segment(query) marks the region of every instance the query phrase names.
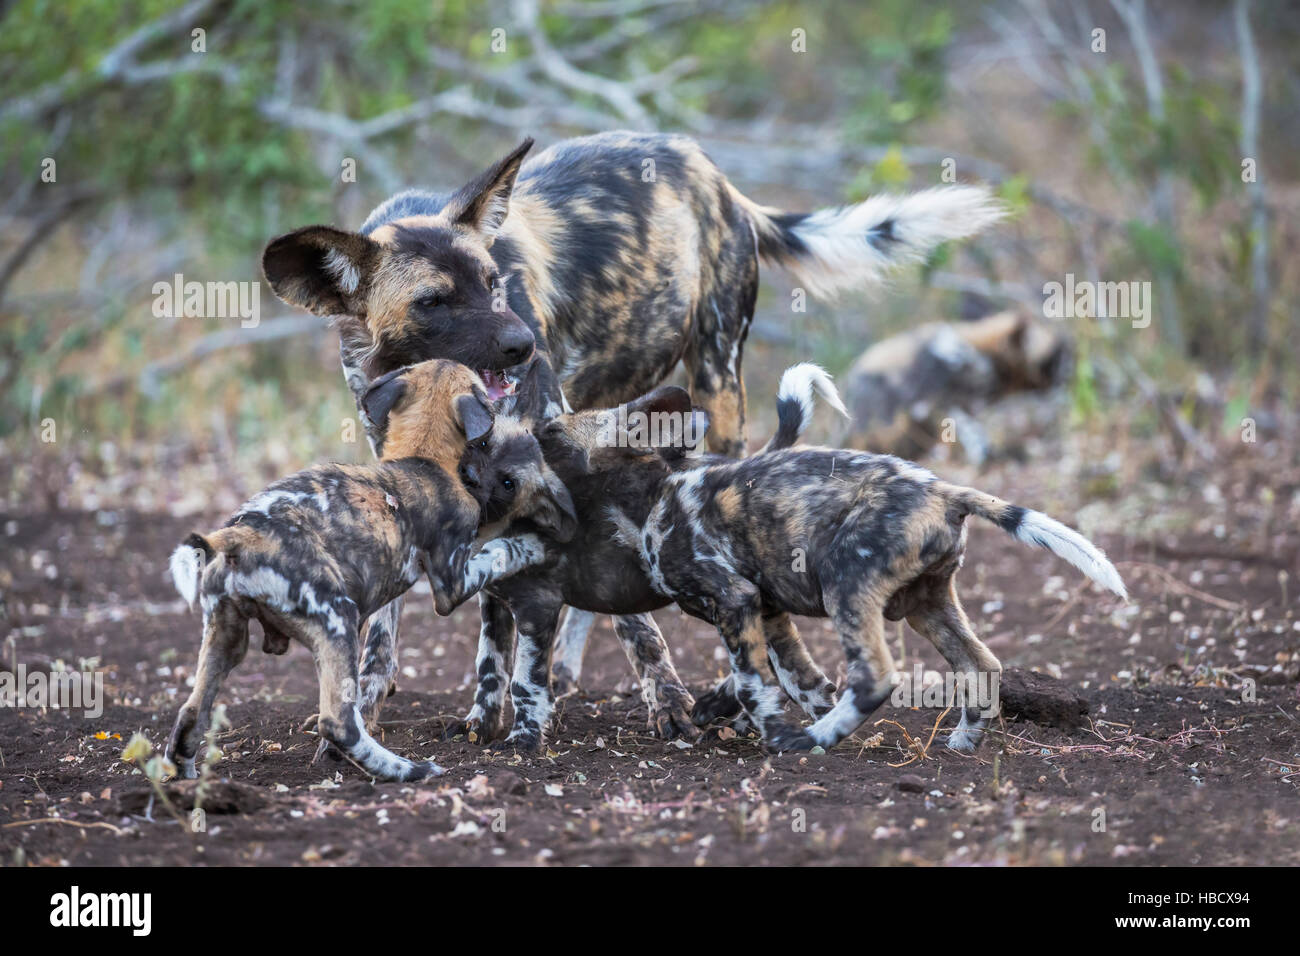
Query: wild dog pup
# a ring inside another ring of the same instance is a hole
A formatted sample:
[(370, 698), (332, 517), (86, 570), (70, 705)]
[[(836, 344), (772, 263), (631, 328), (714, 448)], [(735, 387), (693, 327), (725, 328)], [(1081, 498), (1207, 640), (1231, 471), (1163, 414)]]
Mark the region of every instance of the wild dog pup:
[[(977, 514), (1021, 541), (1054, 552), (1116, 595), (1125, 596), (1124, 584), (1104, 554), (1084, 537), (1051, 518), (973, 489), (945, 483), (918, 465), (890, 456), (827, 448), (785, 449), (675, 472), (644, 456), (632, 466), (592, 454), (596, 412), (571, 415), (563, 434), (594, 483), (568, 482), (582, 511), (584, 494), (599, 494), (625, 548), (638, 555), (655, 592), (672, 598), (685, 612), (717, 625), (730, 656), (736, 696), (766, 742), (779, 751), (831, 747), (855, 730), (889, 695), (892, 664), (884, 639), (884, 621), (904, 619), (938, 648), (953, 669), (974, 684), (977, 674), (1000, 675), (1001, 665), (974, 633), (959, 601), (954, 578), (965, 554), (965, 517)], [(778, 687), (764, 675), (764, 615), (776, 611), (833, 619), (848, 662), (847, 682), (834, 706), (804, 731), (785, 722)], [(974, 707), (965, 707), (947, 746), (969, 752), (978, 744), (988, 720)], [(667, 386), (646, 397), (645, 406), (664, 411), (690, 411), (690, 398), (683, 390)], [(573, 420), (592, 416), (588, 428)], [(557, 453), (544, 442), (549, 460)]]
[[(433, 762), (414, 762), (390, 753), (371, 737), (359, 705), (359, 631), (369, 615), (410, 588), (423, 573), (428, 576), (439, 612), (445, 614), (490, 577), (541, 555), (535, 540), (492, 542), (470, 559), (484, 504), (491, 491), (501, 518), (523, 518), (563, 541), (572, 535), (573, 506), (566, 490), (545, 464), (533, 436), (508, 427), (496, 430), (484, 385), (470, 369), (449, 361), (431, 361), (380, 377), (365, 395), (366, 412), (383, 427), (381, 462), (368, 466), (324, 465), (279, 480), (257, 495), (216, 532), (190, 535), (170, 558), (176, 589), (203, 613), (203, 639), (194, 690), (180, 711), (166, 751), (185, 777), (195, 776), (195, 755), (221, 682), (247, 653), (250, 619), (262, 623), (265, 652), (283, 654), (294, 639), (311, 650), (320, 686), (319, 734), (375, 777), (414, 781), (442, 772)], [(497, 489), (467, 489), (457, 477), (467, 442), (510, 461)]]
[[(472, 734), (486, 743), (503, 731), (503, 705), (507, 681), (515, 718), (505, 745), (521, 750), (537, 749), (542, 741), (554, 703), (550, 666), (560, 609), (566, 604), (579, 611), (617, 614), (626, 622), (671, 603), (647, 575), (637, 549), (623, 547), (617, 541), (619, 526), (605, 508), (609, 496), (634, 495), (660, 472), (679, 473), (730, 459), (697, 452), (707, 430), (707, 414), (686, 404), (657, 420), (648, 399), (628, 404), (603, 420), (598, 414), (566, 415), (536, 426), (549, 465), (570, 488), (578, 515), (578, 531), (570, 542), (560, 544), (544, 536), (547, 560), (489, 584), (484, 591), (509, 608), (518, 624), (517, 650), (512, 674), (505, 661), (511, 647), (487, 627), (481, 632), (477, 664), (479, 682), (471, 712), (449, 732)], [(831, 711), (835, 688), (807, 653), (788, 614), (774, 607), (763, 610), (762, 625), (769, 660), (783, 689), (814, 720)], [(640, 680), (650, 719), (661, 737), (698, 736), (696, 725), (707, 723), (698, 703), (693, 709), (670, 664), (659, 652), (661, 644), (656, 633), (644, 633), (628, 648), (628, 657)], [(811, 420), (814, 391), (844, 411), (827, 373), (812, 364), (791, 368), (782, 379), (777, 401), (779, 429), (766, 448), (772, 450), (794, 445)], [(734, 694), (723, 686), (709, 695), (718, 711), (739, 709)], [(498, 466), (499, 459), (474, 463), (468, 480), (481, 480)], [(679, 712), (688, 716), (670, 729), (661, 724)], [(471, 445), (466, 461), (485, 454)], [(637, 423), (620, 437), (618, 426)]]

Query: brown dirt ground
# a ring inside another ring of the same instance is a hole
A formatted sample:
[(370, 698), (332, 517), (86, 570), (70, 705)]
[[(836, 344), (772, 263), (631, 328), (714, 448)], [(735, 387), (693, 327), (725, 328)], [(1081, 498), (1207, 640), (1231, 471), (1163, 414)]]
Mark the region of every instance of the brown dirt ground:
[[(645, 710), (605, 618), (590, 641), (584, 693), (561, 702), (546, 754), (526, 757), (441, 738), (442, 726), (469, 706), (476, 610), (472, 602), (447, 620), (434, 616), (427, 593), (413, 596), (404, 617), (400, 688), (384, 710), (385, 743), (399, 753), (437, 759), (449, 772), (426, 785), (373, 784), (348, 764), (310, 762), (317, 740), (297, 728), (315, 708), (314, 671), (301, 647), (277, 658), (254, 649), (222, 693), (234, 728), (221, 736), (220, 776), (244, 786), (193, 836), (158, 807), (145, 816), (146, 780), (119, 758), (124, 741), (139, 729), (156, 743), (164, 741), (195, 661), (199, 630), (164, 578), (168, 550), (203, 519), (115, 511), (0, 515), (4, 612), (3, 668), (96, 667), (103, 673), (108, 703), (99, 720), (68, 711), (0, 707), (0, 863), (115, 865), (154, 864), (541, 864), (1295, 864), (1300, 863), (1300, 624), (1296, 616), (1298, 472), (1247, 461), (1208, 494), (1199, 480), (1137, 508), (1182, 510), (1178, 528), (1095, 535), (1121, 567), (1134, 597), (1127, 607), (1083, 584), (1070, 567), (1013, 543), (988, 527), (974, 527), (961, 585), (979, 632), (1006, 664), (1056, 673), (1090, 701), (1090, 724), (1073, 731), (1013, 722), (989, 737), (975, 758), (953, 754), (934, 741), (922, 757), (904, 739), (929, 742), (937, 712), (881, 708), (882, 723), (825, 755), (767, 755), (756, 741), (717, 734), (686, 749), (647, 735)], [(721, 673), (715, 634), (670, 608), (657, 615), (683, 676), (697, 693)], [(980, 486), (1071, 519), (1054, 464), (996, 467), (979, 479)], [(814, 654), (832, 673), (842, 657), (823, 621), (801, 620)], [(906, 665), (940, 666), (938, 655), (910, 632), (905, 638)], [(1118, 497), (1109, 528), (1129, 526)], [(1241, 699), (1246, 676), (1258, 682), (1254, 702)]]

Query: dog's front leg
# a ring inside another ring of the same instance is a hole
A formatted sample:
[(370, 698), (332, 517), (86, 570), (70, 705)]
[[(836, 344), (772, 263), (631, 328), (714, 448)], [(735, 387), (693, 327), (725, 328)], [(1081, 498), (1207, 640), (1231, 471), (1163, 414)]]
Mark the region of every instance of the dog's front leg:
[(459, 550), (445, 567), (438, 565), (438, 556), (430, 555), (426, 562), (426, 569), (434, 595), (436, 612), (445, 617), (471, 596), (490, 584), (528, 568), (545, 562), (548, 554), (539, 536), (529, 534), (489, 540), (473, 557), (465, 558)]
[(363, 626), (363, 654), (360, 670), (359, 707), (366, 729), (371, 733), (377, 732), (380, 711), (393, 686), (397, 670), (396, 650), (403, 599), (399, 597), (370, 616)]
[(502, 710), (504, 701), (505, 683), (511, 675), (507, 662), (513, 658), (515, 639), (515, 620), (510, 608), (503, 601), (484, 592), (479, 592), (481, 622), (476, 661), (477, 682), (474, 703), (464, 719), (453, 723), (446, 732), (447, 739), (463, 734), (473, 742), (486, 743), (500, 735), (503, 729)]
[(513, 727), (504, 744), (520, 751), (532, 752), (540, 749), (554, 708), (554, 699), (550, 682), (551, 662), (555, 633), (563, 605), (557, 596), (552, 600), (536, 600), (531, 597), (517, 603), (515, 608), (518, 633), (515, 662), (510, 689), (514, 714)]

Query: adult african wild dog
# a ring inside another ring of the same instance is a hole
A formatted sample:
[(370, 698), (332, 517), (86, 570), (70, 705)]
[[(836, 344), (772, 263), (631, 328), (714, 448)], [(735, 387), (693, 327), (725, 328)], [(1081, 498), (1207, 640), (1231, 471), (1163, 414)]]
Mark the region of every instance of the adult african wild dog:
[[(1104, 554), (1080, 534), (1049, 517), (976, 490), (947, 483), (917, 465), (891, 456), (824, 448), (791, 448), (675, 472), (653, 457), (600, 447), (592, 438), (601, 411), (567, 414), (544, 427), (543, 448), (574, 495), (578, 511), (591, 506), (582, 497), (594, 487), (616, 528), (619, 544), (640, 559), (655, 593), (673, 598), (685, 612), (717, 625), (729, 653), (737, 698), (768, 744), (779, 750), (831, 747), (853, 731), (890, 695), (894, 665), (884, 639), (884, 621), (904, 619), (936, 646), (954, 670), (971, 680), (1001, 673), (1000, 663), (974, 633), (958, 599), (954, 577), (964, 558), (967, 515), (983, 517), (1022, 542), (1054, 552), (1116, 595), (1125, 596), (1123, 582)], [(765, 617), (777, 611), (832, 618), (847, 658), (847, 682), (834, 706), (804, 731), (785, 722), (777, 686), (764, 674)], [(972, 751), (988, 722), (977, 706), (966, 706), (947, 746)], [(690, 398), (682, 389), (662, 387), (642, 402), (660, 413), (689, 410)], [(585, 487), (569, 474), (582, 461), (593, 483)], [(568, 467), (560, 467), (556, 441), (571, 447)]]
[[(695, 446), (707, 427), (705, 413), (688, 405), (647, 430), (630, 429), (621, 448), (608, 432), (652, 410), (653, 396), (622, 406), (623, 416), (565, 415), (537, 424), (538, 438), (553, 470), (570, 489), (577, 513), (577, 531), (571, 540), (560, 544), (543, 536), (545, 556), (512, 576), (499, 576), (485, 590), (510, 608), (518, 625), (518, 650), (512, 675), (506, 657), (510, 648), (481, 638), (477, 659), (478, 685), (470, 715), (451, 729), (489, 742), (503, 731), (504, 688), (508, 677), (514, 720), (506, 744), (519, 749), (537, 749), (543, 738), (555, 700), (550, 679), (553, 643), (562, 606), (617, 615), (648, 612), (671, 603), (670, 597), (656, 590), (636, 551), (617, 543), (618, 523), (606, 508), (607, 486), (633, 482), (614, 496), (627, 495), (661, 468), (677, 473), (731, 460), (723, 456), (699, 453)], [(762, 625), (770, 662), (787, 694), (814, 720), (831, 710), (835, 688), (807, 653), (788, 614), (776, 609), (763, 616)], [(814, 392), (819, 392), (843, 412), (828, 375), (817, 366), (805, 364), (789, 369), (781, 380), (777, 403), (779, 428), (764, 451), (792, 447), (811, 420)], [(692, 710), (689, 700), (675, 699), (657, 707), (659, 697), (684, 694), (671, 680), (653, 642), (646, 640), (632, 659), (652, 721), (665, 721), (680, 710)], [(484, 449), (470, 448), (465, 459), (478, 478), (498, 468)], [(698, 736), (694, 723), (707, 724), (715, 714), (702, 715), (697, 705), (689, 727), (671, 727), (673, 734)], [(736, 696), (723, 687), (711, 695), (715, 711)], [(662, 737), (670, 728), (655, 727)], [(656, 467), (643, 467), (653, 458)]]
[[(184, 775), (193, 777), (195, 755), (221, 682), (247, 653), (250, 619), (262, 623), (265, 652), (283, 654), (294, 639), (313, 652), (320, 685), (318, 728), (322, 736), (378, 778), (412, 780), (441, 772), (434, 764), (408, 761), (387, 751), (371, 737), (359, 707), (358, 634), (365, 619), (427, 575), (440, 613), (445, 613), (492, 576), (540, 554), (539, 543), (494, 541), (477, 555), (470, 555), (487, 499), (494, 498), (493, 515), (500, 519), (526, 518), (536, 528), (566, 539), (573, 534), (573, 511), (567, 491), (545, 465), (533, 435), (507, 422), (496, 428), (484, 387), (470, 369), (439, 359), (379, 378), (362, 400), (370, 417), (383, 426), (382, 461), (372, 466), (319, 465), (276, 482), (247, 502), (221, 529), (205, 535), (192, 534), (172, 555), (171, 568), (176, 586), (191, 607), (202, 606), (203, 640), (194, 689), (179, 713), (167, 750)], [(493, 488), (480, 483), (468, 490), (458, 478), (467, 443), (499, 466)]]
[[(920, 258), (942, 241), (970, 236), (997, 219), (1001, 210), (983, 188), (955, 184), (900, 197), (878, 196), (852, 206), (801, 214), (760, 206), (735, 188), (695, 142), (682, 136), (615, 132), (560, 142), (525, 163), (531, 138), (459, 190), (448, 193), (404, 191), (379, 206), (357, 232), (316, 224), (271, 240), (263, 255), (264, 274), (280, 299), (337, 321), (346, 379), (356, 396), (385, 371), (431, 357), (451, 358), (481, 370), (493, 395), (507, 397), (506, 410), (549, 417), (565, 409), (609, 406), (641, 394), (663, 380), (679, 361), (685, 366), (693, 398), (711, 417), (710, 449), (735, 456), (744, 454), (743, 347), (757, 292), (759, 258), (783, 266), (814, 294), (866, 286), (892, 265)], [(372, 619), (366, 642), (367, 670), (395, 672), (396, 608)], [(663, 646), (653, 621), (644, 617), (636, 627), (615, 626), (631, 653), (646, 633)], [(485, 627), (509, 627), (508, 616), (488, 605)]]

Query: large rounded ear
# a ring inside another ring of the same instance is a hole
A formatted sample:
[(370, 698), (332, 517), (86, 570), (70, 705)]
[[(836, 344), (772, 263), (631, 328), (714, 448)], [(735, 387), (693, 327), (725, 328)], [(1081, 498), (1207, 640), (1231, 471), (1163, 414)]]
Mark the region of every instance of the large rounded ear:
[(392, 410), (407, 392), (407, 383), (402, 376), (406, 368), (390, 371), (374, 381), (369, 387), (362, 399), (362, 408), (372, 424), (382, 432), (387, 426), (387, 420)]
[(684, 388), (669, 385), (660, 387), (626, 404), (628, 412), (638, 411), (648, 413), (676, 413), (680, 415), (687, 415), (693, 410), (689, 393)]
[(286, 303), (303, 308), (317, 315), (358, 314), (364, 312), (364, 292), (380, 255), (379, 245), (365, 235), (318, 225), (305, 227), (271, 240), (265, 248), (262, 259), (263, 271), (274, 293)]
[(507, 215), (510, 196), (520, 167), (534, 140), (530, 137), (512, 152), (457, 192), (447, 204), (453, 222), (478, 230), (489, 240), (494, 237)]
[(490, 404), (485, 398), (475, 394), (466, 394), (458, 397), (454, 404), (467, 440), (471, 442), (476, 441), (490, 433), (493, 427), (494, 419)]
[(626, 404), (626, 415), (620, 415), (618, 421), (620, 447), (682, 454), (694, 445), (696, 422), (689, 394), (686, 390), (677, 386), (662, 386)]

